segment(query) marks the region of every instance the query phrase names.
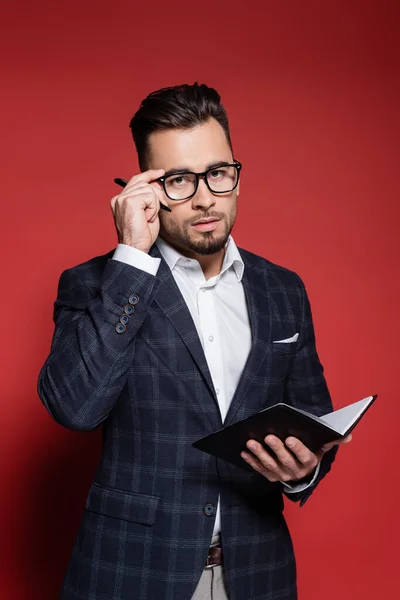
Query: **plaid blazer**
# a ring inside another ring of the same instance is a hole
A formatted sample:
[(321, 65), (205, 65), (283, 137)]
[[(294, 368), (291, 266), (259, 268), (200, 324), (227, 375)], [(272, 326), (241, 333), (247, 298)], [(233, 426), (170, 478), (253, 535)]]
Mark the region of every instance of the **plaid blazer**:
[[(61, 600), (190, 600), (201, 575), (212, 535), (219, 493), (221, 505), (221, 534), (227, 590), (232, 600), (296, 600), (296, 560), (283, 513), (282, 484), (269, 482), (257, 473), (242, 470), (193, 448), (192, 442), (222, 427), (215, 390), (193, 320), (168, 266), (162, 259), (157, 277), (113, 259), (111, 252), (62, 273), (54, 312), (55, 330), (50, 354), (42, 369), (38, 384), (39, 396), (52, 416), (65, 427), (77, 430), (92, 430), (103, 424), (103, 453), (91, 487), (61, 593)], [(304, 286), (297, 274), (240, 249), (245, 266), (243, 281), (251, 324), (252, 347), (224, 424), (243, 419), (280, 400), (319, 415), (333, 409), (316, 349), (310, 308)], [(317, 482), (301, 494), (288, 494), (289, 499), (304, 503), (329, 469), (336, 451), (325, 454)], [(298, 331), (300, 336), (294, 344), (272, 344), (276, 340), (292, 337)], [(162, 258), (156, 246), (151, 247), (151, 255)]]

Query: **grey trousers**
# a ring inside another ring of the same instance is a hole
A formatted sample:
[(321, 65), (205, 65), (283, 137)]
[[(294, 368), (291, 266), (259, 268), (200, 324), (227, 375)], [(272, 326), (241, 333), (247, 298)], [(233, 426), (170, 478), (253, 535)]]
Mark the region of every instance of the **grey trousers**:
[(217, 566), (208, 569), (204, 569), (203, 573), (198, 584), (194, 594), (191, 600), (229, 600), (223, 579), (223, 566)]
[[(223, 577), (223, 566), (219, 565), (211, 568), (204, 569), (201, 577), (191, 600), (229, 600)], [(212, 538), (212, 545), (220, 540), (218, 536)]]

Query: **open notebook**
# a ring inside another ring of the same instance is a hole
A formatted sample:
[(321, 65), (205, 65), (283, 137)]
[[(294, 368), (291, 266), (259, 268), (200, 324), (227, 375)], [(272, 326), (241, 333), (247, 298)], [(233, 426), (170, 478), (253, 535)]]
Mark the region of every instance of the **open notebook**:
[(263, 444), (270, 453), (272, 451), (263, 442), (265, 437), (270, 434), (274, 434), (283, 441), (289, 436), (293, 436), (301, 440), (310, 450), (315, 451), (325, 444), (347, 436), (354, 428), (378, 396), (374, 395), (322, 416), (318, 417), (312, 414), (283, 403), (276, 404), (248, 418), (221, 429), (216, 432), (193, 443), (194, 447), (245, 469), (252, 469), (241, 457), (240, 453), (246, 449), (246, 443), (249, 439), (253, 439)]

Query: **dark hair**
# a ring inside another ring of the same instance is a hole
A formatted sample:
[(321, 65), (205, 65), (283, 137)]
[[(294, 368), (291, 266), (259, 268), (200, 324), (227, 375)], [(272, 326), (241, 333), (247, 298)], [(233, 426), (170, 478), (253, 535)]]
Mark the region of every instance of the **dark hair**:
[(148, 152), (148, 139), (152, 132), (173, 129), (188, 129), (204, 123), (213, 118), (220, 124), (224, 131), (229, 144), (232, 149), (227, 113), (220, 101), (220, 96), (216, 90), (205, 85), (196, 82), (192, 85), (186, 84), (164, 88), (151, 93), (143, 100), (140, 107), (130, 122), (130, 126), (138, 155), (141, 170), (147, 169)]

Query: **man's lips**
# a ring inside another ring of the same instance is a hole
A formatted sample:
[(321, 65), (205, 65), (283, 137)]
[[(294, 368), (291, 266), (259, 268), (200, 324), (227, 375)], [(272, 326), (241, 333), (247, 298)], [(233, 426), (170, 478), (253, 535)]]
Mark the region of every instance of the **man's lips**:
[(209, 217), (211, 218), (207, 218), (201, 219), (192, 224), (193, 225), (191, 226), (200, 231), (211, 231), (215, 229), (217, 227), (220, 220), (219, 219), (214, 217)]
[(207, 218), (203, 218), (199, 220), (192, 224), (192, 225), (196, 225), (206, 223), (208, 223), (213, 221), (217, 221), (220, 220), (216, 217), (211, 217)]

